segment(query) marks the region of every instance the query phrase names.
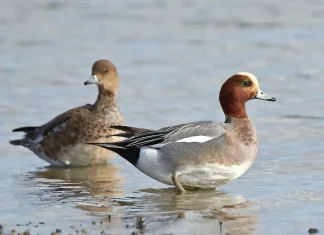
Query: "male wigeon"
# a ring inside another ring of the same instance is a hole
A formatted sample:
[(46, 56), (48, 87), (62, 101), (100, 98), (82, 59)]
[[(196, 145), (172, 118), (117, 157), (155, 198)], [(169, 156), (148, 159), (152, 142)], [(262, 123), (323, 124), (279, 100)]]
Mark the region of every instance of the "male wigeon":
[(74, 167), (85, 166), (103, 163), (112, 158), (115, 153), (105, 149), (95, 146), (90, 146), (85, 142), (108, 142), (121, 140), (120, 137), (111, 136), (121, 132), (108, 126), (113, 125), (124, 125), (123, 117), (116, 103), (116, 97), (119, 86), (119, 80), (117, 70), (113, 63), (107, 60), (97, 60), (92, 67), (92, 74), (89, 80), (83, 83), (85, 85), (96, 84), (98, 88), (99, 93), (96, 101), (93, 105), (89, 104), (69, 110), (59, 115), (44, 125), (34, 127), (23, 127), (12, 130), (15, 132), (21, 131), (26, 133), (23, 139), (9, 141), (11, 144), (24, 146), (29, 149), (42, 159), (55, 166), (62, 167)]
[(242, 72), (232, 76), (222, 85), (219, 96), (220, 103), (225, 115), (225, 122), (221, 123), (213, 121), (203, 121), (195, 122), (162, 128), (158, 130), (149, 130), (143, 131), (129, 127), (115, 126), (116, 129), (127, 131), (133, 133), (121, 134), (116, 135), (127, 137), (125, 140), (114, 143), (89, 143), (114, 151), (131, 163), (141, 171), (156, 180), (169, 185), (175, 185), (180, 192), (184, 192), (186, 188), (214, 188), (227, 183), (242, 175), (251, 165), (257, 156), (258, 142), (255, 128), (252, 122), (248, 117), (245, 107), (245, 103), (249, 100), (256, 99), (275, 101), (274, 98), (262, 92), (259, 88), (259, 84), (256, 78), (252, 73)]

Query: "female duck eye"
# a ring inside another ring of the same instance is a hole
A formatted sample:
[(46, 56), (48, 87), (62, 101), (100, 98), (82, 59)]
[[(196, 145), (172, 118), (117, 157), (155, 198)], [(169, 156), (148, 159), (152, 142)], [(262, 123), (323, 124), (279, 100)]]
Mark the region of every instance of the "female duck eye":
[(108, 70), (107, 68), (103, 68), (105, 69), (103, 70), (105, 73), (109, 71)]
[(249, 87), (251, 84), (252, 83), (248, 80), (244, 80), (246, 81), (243, 81), (242, 86), (245, 87)]

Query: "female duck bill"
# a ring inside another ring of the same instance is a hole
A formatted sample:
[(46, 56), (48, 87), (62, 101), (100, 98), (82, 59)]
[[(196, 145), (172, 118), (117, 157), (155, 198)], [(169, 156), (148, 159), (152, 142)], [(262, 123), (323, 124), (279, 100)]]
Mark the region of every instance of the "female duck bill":
[(98, 84), (99, 83), (99, 79), (98, 79), (97, 75), (93, 75), (88, 79), (90, 80), (85, 81), (84, 84), (85, 85)]

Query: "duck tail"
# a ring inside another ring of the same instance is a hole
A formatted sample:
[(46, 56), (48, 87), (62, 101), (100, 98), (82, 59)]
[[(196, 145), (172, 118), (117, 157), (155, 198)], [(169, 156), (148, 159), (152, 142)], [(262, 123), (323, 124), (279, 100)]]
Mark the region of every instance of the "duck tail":
[(15, 140), (10, 140), (9, 143), (16, 146), (24, 146), (24, 139), (19, 139)]
[(136, 166), (136, 164), (140, 154), (140, 149), (135, 147), (125, 147), (123, 142), (121, 141), (122, 142), (106, 143), (89, 143), (87, 144), (94, 145), (95, 145), (109, 150), (114, 152), (119, 155), (132, 164)]
[(23, 127), (17, 128), (11, 131), (16, 132), (22, 132), (29, 133), (34, 131), (37, 127), (27, 126), (29, 127)]
[(28, 148), (30, 145), (30, 141), (28, 139), (33, 136), (34, 132), (38, 127), (31, 126), (27, 126), (25, 127), (21, 127), (11, 130), (14, 132), (23, 132), (25, 133), (24, 136), (26, 138), (14, 140), (10, 140), (9, 143), (13, 145), (19, 146), (23, 146)]

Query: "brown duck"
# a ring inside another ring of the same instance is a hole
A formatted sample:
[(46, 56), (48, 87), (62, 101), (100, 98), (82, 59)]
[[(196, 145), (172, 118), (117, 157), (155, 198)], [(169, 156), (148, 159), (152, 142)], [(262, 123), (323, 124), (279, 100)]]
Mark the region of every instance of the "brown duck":
[(103, 163), (111, 159), (114, 153), (108, 150), (92, 145), (87, 145), (86, 142), (113, 142), (121, 138), (110, 136), (121, 132), (110, 128), (109, 125), (124, 125), (123, 117), (116, 103), (116, 97), (119, 86), (119, 80), (117, 70), (113, 63), (107, 60), (97, 60), (92, 67), (92, 75), (88, 81), (84, 82), (84, 85), (96, 84), (98, 88), (99, 93), (96, 101), (93, 105), (89, 104), (69, 110), (59, 115), (47, 123), (43, 125), (35, 127), (23, 127), (12, 130), (14, 132), (24, 132), (26, 133), (23, 139), (9, 141), (11, 144), (24, 146), (33, 152), (39, 157), (52, 165), (60, 167), (74, 167), (85, 166)]

